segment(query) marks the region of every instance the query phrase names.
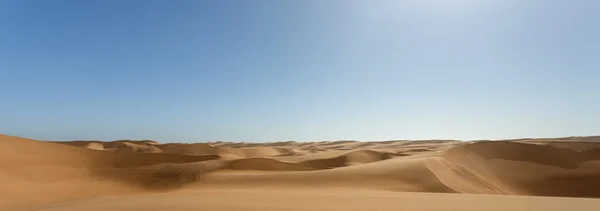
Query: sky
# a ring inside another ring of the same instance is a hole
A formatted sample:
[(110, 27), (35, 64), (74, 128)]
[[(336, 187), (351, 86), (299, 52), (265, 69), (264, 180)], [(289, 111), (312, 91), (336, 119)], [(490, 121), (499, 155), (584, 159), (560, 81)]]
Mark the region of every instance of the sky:
[(600, 1), (588, 0), (329, 0), (282, 1), (278, 0), (177, 0), (53, 0), (0, 0), (0, 133), (44, 140), (92, 140), (149, 139), (166, 142), (243, 141), (300, 141), (434, 139), (495, 139), (600, 135)]

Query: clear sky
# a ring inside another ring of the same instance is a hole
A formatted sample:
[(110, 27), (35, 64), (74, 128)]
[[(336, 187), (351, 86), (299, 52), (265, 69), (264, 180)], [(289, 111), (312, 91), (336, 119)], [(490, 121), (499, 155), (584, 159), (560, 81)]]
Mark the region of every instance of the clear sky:
[(0, 133), (50, 140), (96, 139), (101, 140), (128, 139), (150, 139), (166, 142), (234, 141), (319, 141), (349, 139), (363, 140), (418, 139), (489, 139), (594, 135), (600, 133), (600, 0), (394, 0), (385, 1), (319, 0), (288, 1), (276, 0), (203, 1), (189, 0), (100, 0), (92, 1), (0, 0)]

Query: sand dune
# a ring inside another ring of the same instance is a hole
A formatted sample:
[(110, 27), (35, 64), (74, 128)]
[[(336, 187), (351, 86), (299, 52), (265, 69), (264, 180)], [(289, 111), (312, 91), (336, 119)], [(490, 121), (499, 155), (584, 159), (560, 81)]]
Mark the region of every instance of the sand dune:
[(444, 158), (448, 160), (455, 166), (460, 166), (471, 178), (476, 177), (481, 181), (485, 182), (490, 190), (495, 193), (548, 196), (595, 197), (600, 197), (600, 190), (594, 188), (600, 185), (600, 151), (578, 151), (568, 148), (559, 148), (549, 145), (539, 145), (510, 142), (479, 142), (449, 149), (445, 154)]
[[(10, 136), (0, 135), (0, 210), (196, 210), (202, 205), (203, 210), (266, 210), (284, 208), (285, 203), (293, 204), (285, 210), (360, 210), (367, 209), (386, 210), (408, 208), (428, 210), (559, 210), (569, 204), (580, 210), (591, 210), (600, 206), (599, 199), (577, 199), (572, 197), (600, 197), (600, 190), (596, 189), (600, 184), (600, 144), (595, 137), (572, 137), (556, 139), (524, 139), (504, 141), (486, 141), (464, 142), (442, 140), (365, 142), (354, 141), (320, 142), (233, 143), (225, 142), (182, 144), (171, 143), (163, 144), (148, 140), (45, 142)], [(558, 196), (571, 198), (538, 198), (529, 196)], [(490, 206), (478, 206), (478, 201), (487, 201)], [(474, 204), (455, 204), (456, 200)], [(164, 206), (175, 203), (180, 205), (168, 208)], [(433, 200), (437, 203), (424, 203)]]
[[(122, 178), (114, 177), (122, 174), (106, 174), (115, 170), (140, 167), (165, 163), (187, 163), (217, 159), (219, 155), (194, 156), (178, 154), (152, 153), (113, 152), (93, 150), (84, 148), (7, 136), (0, 136), (0, 182), (4, 185), (0, 195), (0, 207), (6, 207), (14, 204), (58, 201), (73, 198), (83, 198), (96, 195), (113, 194), (123, 191), (127, 192), (134, 191), (135, 187), (127, 184), (121, 184)], [(71, 194), (68, 190), (74, 190)]]
[(374, 191), (339, 189), (330, 189), (317, 191), (309, 189), (262, 189), (258, 190), (236, 189), (210, 189), (163, 194), (141, 195), (124, 197), (104, 198), (57, 204), (51, 206), (37, 207), (37, 211), (78, 211), (82, 210), (91, 211), (129, 211), (134, 210), (157, 211), (169, 210), (192, 211), (200, 210), (211, 211), (232, 211), (241, 210), (254, 211), (275, 210), (298, 211), (316, 210), (339, 211), (362, 211), (375, 209), (379, 211), (414, 210), (425, 211), (463, 211), (467, 210), (480, 211), (503, 211), (508, 210), (533, 211), (593, 210), (597, 210), (599, 203), (594, 199), (521, 197), (509, 196), (474, 195), (440, 194), (431, 193), (427, 194), (401, 193)]
[(276, 145), (284, 144), (285, 143), (267, 144), (241, 144), (240, 147), (228, 147), (228, 145), (235, 145), (233, 144), (223, 144), (215, 146), (205, 143), (194, 143), (190, 144), (176, 143), (160, 144), (156, 142), (148, 140), (137, 141), (133, 140), (119, 140), (117, 141), (104, 142), (98, 141), (76, 141), (54, 142), (55, 143), (68, 145), (98, 150), (109, 151), (139, 152), (144, 153), (167, 153), (193, 155), (215, 155), (219, 154), (224, 155), (232, 155), (240, 157), (261, 157), (285, 155), (293, 154), (292, 150), (284, 148), (270, 147)]
[(170, 144), (154, 145), (158, 148), (162, 150), (162, 152), (171, 153), (203, 155), (217, 154), (217, 148), (214, 147), (210, 145), (204, 143), (184, 144), (172, 143), (174, 144)]
[[(252, 170), (275, 171), (305, 171), (329, 169), (352, 165), (364, 164), (384, 160), (392, 157), (387, 153), (382, 153), (369, 150), (362, 150), (360, 151), (356, 151), (345, 153), (344, 155), (330, 158), (312, 159), (303, 158), (305, 160), (298, 162), (286, 162), (291, 158), (252, 158), (235, 160), (231, 162), (229, 168), (237, 170)], [(295, 159), (297, 160), (304, 156), (299, 156)]]

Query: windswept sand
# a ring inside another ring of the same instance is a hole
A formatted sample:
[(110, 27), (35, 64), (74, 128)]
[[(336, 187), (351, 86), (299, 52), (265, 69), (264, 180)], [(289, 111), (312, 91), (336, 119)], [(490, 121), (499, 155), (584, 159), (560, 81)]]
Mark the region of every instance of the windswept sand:
[(600, 137), (576, 137), (553, 139), (530, 139), (463, 142), (448, 140), (362, 142), (354, 141), (320, 142), (234, 143), (223, 142), (184, 144), (163, 144), (148, 140), (137, 141), (123, 140), (109, 142), (93, 141), (47, 142), (10, 136), (0, 135), (0, 210), (33, 210), (56, 211), (95, 210), (262, 210), (336, 210), (340, 211), (363, 210), (568, 210), (598, 210), (600, 206), (600, 149)]

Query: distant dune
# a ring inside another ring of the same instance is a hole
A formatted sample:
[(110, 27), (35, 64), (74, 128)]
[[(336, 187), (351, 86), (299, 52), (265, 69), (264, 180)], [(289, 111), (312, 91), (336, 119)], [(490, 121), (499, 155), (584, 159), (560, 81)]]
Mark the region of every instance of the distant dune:
[[(600, 165), (600, 137), (575, 137), (551, 139), (530, 139), (464, 142), (448, 140), (361, 142), (357, 141), (317, 142), (238, 143), (222, 142), (184, 144), (172, 143), (163, 144), (147, 140), (45, 142), (0, 134), (0, 210), (174, 210), (378, 210), (597, 210), (600, 205)], [(559, 198), (531, 196), (550, 196)]]

